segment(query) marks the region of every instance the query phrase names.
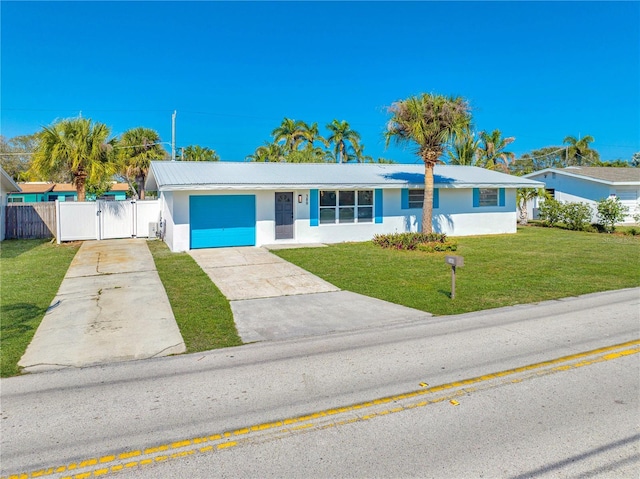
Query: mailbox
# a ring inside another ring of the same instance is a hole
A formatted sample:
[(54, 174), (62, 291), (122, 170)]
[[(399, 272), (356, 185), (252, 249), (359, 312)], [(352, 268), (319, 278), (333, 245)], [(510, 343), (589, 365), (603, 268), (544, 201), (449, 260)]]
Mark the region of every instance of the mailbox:
[(451, 255), (447, 255), (446, 257), (445, 255), (445, 262), (450, 265), (453, 266), (464, 266), (464, 260), (462, 256)]

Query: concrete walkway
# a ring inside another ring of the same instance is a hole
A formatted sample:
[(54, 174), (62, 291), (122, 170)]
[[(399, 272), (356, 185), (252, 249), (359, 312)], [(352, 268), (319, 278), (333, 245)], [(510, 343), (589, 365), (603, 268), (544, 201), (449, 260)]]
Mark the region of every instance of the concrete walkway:
[(344, 291), (306, 271), (274, 255), (265, 249), (252, 247), (236, 247), (190, 250), (190, 254), (229, 300), (238, 332), (244, 343), (318, 335), (367, 328), (431, 317), (431, 314), (350, 292)]
[(147, 358), (182, 353), (186, 349), (145, 239), (119, 239), (84, 242), (72, 262), (56, 296), (19, 364), (26, 372), (30, 372), (68, 367), (80, 367), (95, 364)]

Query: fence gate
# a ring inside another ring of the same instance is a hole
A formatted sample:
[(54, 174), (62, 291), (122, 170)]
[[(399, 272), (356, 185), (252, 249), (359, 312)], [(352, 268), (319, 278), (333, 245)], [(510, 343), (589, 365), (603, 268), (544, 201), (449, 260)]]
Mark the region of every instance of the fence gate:
[(99, 223), (99, 239), (129, 238), (136, 235), (134, 202), (130, 200), (118, 201), (110, 201), (98, 200), (97, 203)]

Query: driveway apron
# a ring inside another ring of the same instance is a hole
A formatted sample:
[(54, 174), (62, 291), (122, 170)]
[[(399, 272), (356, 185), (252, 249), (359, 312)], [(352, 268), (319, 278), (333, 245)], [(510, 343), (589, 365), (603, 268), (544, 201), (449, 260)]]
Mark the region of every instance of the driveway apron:
[(333, 285), (261, 248), (251, 247), (234, 247), (230, 248), (201, 249), (193, 250), (188, 252), (229, 300), (239, 335), (245, 343), (269, 340), (275, 340), (347, 331), (428, 318), (431, 314), (339, 289)]
[(19, 364), (27, 372), (139, 359), (182, 353), (185, 347), (166, 294), (145, 239), (119, 239), (84, 242), (74, 258), (56, 295)]

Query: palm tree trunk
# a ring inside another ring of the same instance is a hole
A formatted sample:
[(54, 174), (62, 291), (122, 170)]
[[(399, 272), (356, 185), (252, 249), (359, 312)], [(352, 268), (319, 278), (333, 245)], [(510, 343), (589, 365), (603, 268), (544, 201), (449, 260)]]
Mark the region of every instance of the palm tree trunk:
[(421, 229), (423, 233), (432, 233), (433, 198), (434, 182), (433, 165), (429, 162), (425, 162), (425, 183), (423, 203), (422, 222), (422, 227)]
[(84, 202), (86, 197), (85, 186), (87, 175), (84, 171), (79, 171), (74, 174), (75, 184), (78, 198), (78, 202)]
[(144, 200), (145, 198), (145, 194), (144, 187), (145, 177), (143, 176), (139, 176), (136, 178), (138, 189), (138, 195), (140, 200)]

